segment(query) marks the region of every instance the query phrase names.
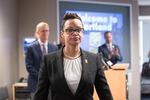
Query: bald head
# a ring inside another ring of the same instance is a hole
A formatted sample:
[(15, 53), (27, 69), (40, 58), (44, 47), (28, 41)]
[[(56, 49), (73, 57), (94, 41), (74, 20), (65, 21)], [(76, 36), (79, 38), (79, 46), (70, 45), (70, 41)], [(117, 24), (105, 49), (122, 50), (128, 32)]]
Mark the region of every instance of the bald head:
[(49, 26), (48, 24), (44, 22), (41, 22), (37, 24), (36, 28), (36, 32), (39, 32), (42, 28), (46, 26), (46, 27), (50, 27)]
[(41, 40), (41, 42), (46, 43), (44, 42), (48, 41), (49, 33), (49, 25), (48, 24), (44, 22), (41, 22), (37, 24), (36, 29), (35, 35), (36, 37), (37, 38)]

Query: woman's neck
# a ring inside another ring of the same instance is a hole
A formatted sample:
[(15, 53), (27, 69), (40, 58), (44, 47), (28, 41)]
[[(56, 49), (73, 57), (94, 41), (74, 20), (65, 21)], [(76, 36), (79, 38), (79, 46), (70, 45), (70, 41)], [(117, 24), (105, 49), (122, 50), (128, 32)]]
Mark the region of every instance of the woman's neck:
[(64, 49), (63, 53), (64, 51), (64, 56), (68, 58), (71, 57), (72, 58), (76, 58), (80, 56), (81, 55), (80, 48), (78, 47), (70, 47), (66, 46), (65, 45)]

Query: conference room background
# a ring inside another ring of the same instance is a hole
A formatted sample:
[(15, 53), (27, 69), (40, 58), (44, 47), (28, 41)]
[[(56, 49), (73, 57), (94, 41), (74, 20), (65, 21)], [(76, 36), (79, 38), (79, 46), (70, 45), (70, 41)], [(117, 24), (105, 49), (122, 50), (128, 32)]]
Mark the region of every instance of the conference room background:
[(58, 12), (59, 16), (58, 27), (59, 25), (58, 30), (61, 31), (60, 28), (62, 18), (65, 13), (77, 13), (81, 18), (84, 24), (84, 34), (83, 39), (81, 44), (81, 48), (88, 51), (95, 53), (97, 53), (98, 46), (103, 45), (101, 44), (105, 43), (104, 36), (105, 35), (103, 35), (105, 31), (112, 31), (113, 39), (113, 43), (119, 45), (123, 58), (123, 63), (130, 63), (131, 59), (130, 54), (130, 33), (131, 35), (130, 22), (130, 5), (121, 5), (105, 3), (103, 4), (86, 2), (82, 2), (64, 1), (59, 1), (58, 4), (59, 9)]

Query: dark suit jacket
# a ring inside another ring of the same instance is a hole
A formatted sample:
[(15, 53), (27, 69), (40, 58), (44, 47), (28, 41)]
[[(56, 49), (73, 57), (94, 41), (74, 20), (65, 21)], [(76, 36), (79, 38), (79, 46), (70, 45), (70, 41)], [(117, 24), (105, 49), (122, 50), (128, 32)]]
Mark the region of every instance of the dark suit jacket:
[(58, 49), (60, 49), (64, 47), (64, 44), (63, 46), (60, 42), (59, 44), (57, 44)]
[[(27, 70), (29, 75), (28, 76), (28, 89), (32, 92), (34, 92), (36, 88), (38, 80), (38, 74), (40, 66), (42, 59), (42, 55), (43, 57), (40, 45), (38, 41), (35, 41), (35, 42), (31, 44), (31, 45), (27, 47), (26, 55), (25, 59), (26, 67)], [(48, 43), (48, 51), (49, 53), (57, 50), (57, 47), (52, 44)]]
[(105, 45), (104, 43), (103, 45), (98, 47), (98, 52), (101, 53), (102, 53), (102, 55), (106, 63), (109, 59), (114, 65), (115, 64), (119, 61), (123, 61), (121, 60), (123, 59), (121, 54), (120, 51), (119, 47), (117, 45), (113, 44), (112, 44), (116, 50), (117, 48), (119, 52), (119, 56), (117, 55), (113, 55), (111, 59), (110, 60), (108, 56), (111, 52), (107, 47), (106, 43)]
[(102, 100), (112, 100), (112, 96), (108, 85), (99, 59), (97, 55), (88, 52), (82, 51), (81, 57), (82, 65), (82, 73), (78, 88), (75, 94), (75, 95), (71, 92), (69, 88), (65, 79), (64, 73), (63, 58), (63, 51), (62, 49), (58, 51), (49, 55), (46, 55), (42, 64), (39, 74), (39, 80), (37, 89), (34, 96), (34, 100), (47, 100), (48, 96), (49, 94), (49, 98), (48, 100), (93, 100), (93, 96), (94, 86), (95, 85), (98, 95), (101, 99)]

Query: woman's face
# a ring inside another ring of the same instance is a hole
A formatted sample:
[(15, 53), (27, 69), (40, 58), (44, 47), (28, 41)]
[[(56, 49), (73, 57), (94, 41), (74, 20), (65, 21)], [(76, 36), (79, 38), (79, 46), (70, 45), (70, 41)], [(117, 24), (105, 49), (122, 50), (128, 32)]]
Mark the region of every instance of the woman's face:
[(83, 32), (84, 28), (83, 30), (83, 25), (81, 21), (78, 19), (72, 19), (68, 20), (65, 22), (62, 34), (62, 38), (63, 37), (65, 42), (65, 46), (69, 45), (76, 46), (80, 44), (81, 42), (81, 40), (83, 36)]

